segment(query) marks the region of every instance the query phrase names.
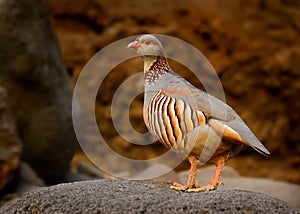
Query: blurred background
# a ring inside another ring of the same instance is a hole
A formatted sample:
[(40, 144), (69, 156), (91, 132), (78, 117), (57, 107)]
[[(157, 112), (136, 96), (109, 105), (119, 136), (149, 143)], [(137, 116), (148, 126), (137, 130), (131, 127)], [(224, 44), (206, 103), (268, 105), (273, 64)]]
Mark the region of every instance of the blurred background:
[[(249, 1), (227, 0), (195, 1), (163, 0), (140, 1), (136, 0), (125, 1), (115, 0), (108, 1), (98, 0), (48, 0), (39, 2), (28, 0), (21, 3), (6, 0), (0, 3), (0, 61), (0, 116), (1, 121), (0, 138), (0, 191), (5, 194), (17, 182), (24, 169), (30, 168), (40, 180), (40, 185), (53, 184), (66, 181), (66, 171), (76, 172), (79, 163), (92, 164), (80, 149), (72, 127), (71, 108), (72, 90), (83, 68), (92, 56), (109, 44), (123, 38), (143, 33), (162, 34), (176, 37), (189, 43), (201, 51), (209, 60), (219, 76), (224, 88), (227, 103), (236, 110), (271, 153), (270, 157), (263, 157), (250, 148), (246, 148), (235, 158), (227, 163), (244, 176), (261, 177), (296, 183), (300, 184), (300, 111), (300, 70), (300, 2), (293, 0), (253, 0)], [(143, 148), (129, 143), (120, 137), (114, 128), (110, 113), (110, 106), (114, 92), (123, 81), (143, 68), (142, 59), (136, 58), (120, 64), (108, 75), (99, 90), (96, 103), (96, 116), (100, 131), (113, 150), (130, 158), (145, 159), (157, 156), (167, 150), (158, 143)], [(132, 103), (130, 109), (130, 121), (138, 132), (146, 132), (142, 116), (143, 96), (139, 95)], [(202, 84), (183, 66), (175, 62), (171, 62), (173, 69), (200, 88)], [(185, 161), (174, 170), (179, 171), (187, 169), (189, 165)], [(94, 153), (104, 156), (100, 149)], [(108, 158), (110, 164), (119, 164)]]

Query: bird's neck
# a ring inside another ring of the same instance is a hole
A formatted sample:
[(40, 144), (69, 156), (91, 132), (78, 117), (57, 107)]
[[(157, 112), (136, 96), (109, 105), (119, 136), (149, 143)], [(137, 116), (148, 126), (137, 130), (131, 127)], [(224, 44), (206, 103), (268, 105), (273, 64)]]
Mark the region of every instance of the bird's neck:
[(154, 82), (159, 79), (159, 77), (168, 72), (169, 70), (170, 72), (170, 67), (167, 61), (166, 57), (162, 56), (147, 56), (145, 57), (144, 58), (144, 76), (145, 82), (150, 84)]

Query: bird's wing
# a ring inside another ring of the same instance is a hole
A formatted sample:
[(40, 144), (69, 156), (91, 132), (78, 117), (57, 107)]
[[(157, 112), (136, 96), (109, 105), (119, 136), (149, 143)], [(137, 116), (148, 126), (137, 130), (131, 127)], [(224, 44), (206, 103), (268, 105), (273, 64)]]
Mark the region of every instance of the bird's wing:
[(238, 116), (234, 110), (228, 105), (217, 98), (197, 88), (191, 84), (183, 78), (177, 74), (173, 72), (169, 72), (163, 75), (161, 79), (156, 84), (155, 88), (160, 88), (162, 92), (166, 95), (174, 97), (178, 99), (182, 100), (189, 105), (195, 110), (198, 110), (203, 112), (207, 118), (213, 118), (221, 120), (226, 122), (230, 121), (235, 120), (236, 116)]
[(224, 139), (229, 141), (242, 143), (251, 147), (260, 153), (264, 155), (269, 155), (269, 152), (257, 138), (250, 129), (233, 109), (225, 103), (213, 96), (195, 87), (183, 78), (177, 74), (173, 72), (169, 72), (163, 76), (159, 82), (157, 82), (156, 88), (160, 88), (162, 92), (167, 96), (170, 96), (183, 101), (189, 105), (194, 109), (203, 113), (208, 119), (208, 124)]

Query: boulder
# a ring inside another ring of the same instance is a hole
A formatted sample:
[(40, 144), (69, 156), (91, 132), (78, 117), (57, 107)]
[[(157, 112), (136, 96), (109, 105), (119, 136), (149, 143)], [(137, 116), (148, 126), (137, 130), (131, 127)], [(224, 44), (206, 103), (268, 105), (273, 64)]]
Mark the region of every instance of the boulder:
[(22, 147), (21, 141), (17, 132), (16, 119), (13, 114), (11, 110), (11, 104), (8, 96), (5, 90), (0, 86), (0, 194), (4, 189), (17, 175), (17, 169), (19, 165), (20, 158)]
[(65, 68), (58, 46), (56, 38), (50, 24), (48, 15), (44, 1), (26, 0), (27, 1), (7, 0), (2, 0), (0, 4), (0, 45), (1, 49), (0, 60), (0, 83), (7, 91), (12, 98), (12, 106), (17, 118), (18, 126), (21, 138), (24, 143), (23, 159), (30, 164), (39, 175), (48, 183), (55, 183), (61, 181), (64, 173), (69, 167), (69, 163), (74, 153), (76, 143), (76, 139), (72, 125), (71, 107), (72, 95), (72, 87)]
[(188, 193), (176, 191), (169, 188), (169, 184), (149, 181), (119, 180), (104, 180), (85, 181), (73, 183), (61, 184), (54, 186), (41, 188), (25, 193), (22, 197), (7, 204), (0, 208), (0, 213), (216, 213), (220, 212), (225, 213), (300, 213), (298, 209), (281, 200), (262, 194), (248, 191), (234, 190), (219, 190), (208, 192), (192, 193)]

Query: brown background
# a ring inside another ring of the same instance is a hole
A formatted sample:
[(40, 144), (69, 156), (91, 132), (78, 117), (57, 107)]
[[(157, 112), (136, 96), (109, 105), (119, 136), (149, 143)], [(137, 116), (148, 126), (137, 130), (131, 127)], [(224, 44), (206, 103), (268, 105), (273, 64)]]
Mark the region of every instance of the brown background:
[[(243, 150), (239, 156), (227, 163), (244, 175), (264, 177), (300, 183), (299, 167), (300, 163), (300, 126), (299, 122), (300, 62), (300, 3), (296, 0), (240, 1), (236, 0), (188, 1), (171, 0), (142, 1), (138, 0), (128, 1), (112, 0), (108, 1), (92, 0), (48, 0), (47, 4), (51, 15), (51, 20), (57, 35), (67, 69), (74, 85), (83, 67), (93, 55), (107, 45), (125, 37), (144, 33), (163, 34), (177, 37), (191, 44), (200, 50), (209, 60), (219, 75), (225, 91), (227, 103), (237, 111), (272, 154), (269, 158), (262, 157), (250, 148)], [(158, 144), (142, 150), (122, 140), (112, 126), (109, 113), (111, 99), (114, 91), (125, 78), (136, 73), (142, 69), (142, 60), (134, 59), (119, 66), (107, 78), (98, 96), (96, 107), (97, 122), (101, 125), (101, 132), (109, 142), (111, 147), (118, 152), (132, 157), (147, 158), (154, 156), (165, 149)], [(131, 106), (131, 120), (138, 131), (146, 131), (142, 118), (142, 96), (139, 96)], [(196, 85), (200, 87), (189, 72), (182, 72), (182, 67), (175, 65), (174, 70), (179, 72)], [(86, 160), (79, 150), (74, 160), (74, 165), (80, 160)], [(177, 170), (185, 168), (184, 163)]]

